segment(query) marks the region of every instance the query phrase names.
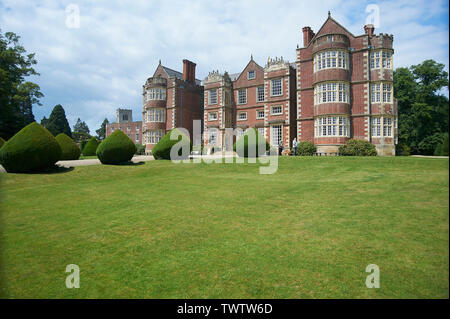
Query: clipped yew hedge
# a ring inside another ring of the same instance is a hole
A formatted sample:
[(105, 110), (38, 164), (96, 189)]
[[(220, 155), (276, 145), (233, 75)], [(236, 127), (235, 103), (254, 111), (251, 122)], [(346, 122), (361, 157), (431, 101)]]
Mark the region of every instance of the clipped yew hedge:
[[(235, 142), (233, 146), (233, 150), (241, 157), (258, 157), (264, 155), (266, 151), (270, 150), (270, 145), (264, 137), (260, 134), (256, 128), (250, 128)], [(256, 137), (255, 141), (249, 141), (249, 136), (250, 132), (254, 132)], [(266, 145), (263, 147), (259, 147), (260, 140), (262, 145)]]
[(62, 153), (60, 160), (76, 160), (80, 157), (81, 151), (77, 144), (68, 136), (64, 133), (59, 133), (55, 138), (59, 145), (61, 149)]
[(85, 145), (82, 151), (82, 154), (85, 156), (91, 156), (96, 155), (96, 151), (99, 144), (99, 143), (95, 137), (92, 137)]
[(19, 173), (39, 171), (52, 167), (60, 159), (62, 151), (54, 136), (45, 128), (36, 122), (33, 122), (22, 129), (6, 142), (0, 150), (0, 164), (4, 167), (7, 172), (14, 173)]
[(0, 149), (2, 147), (5, 142), (5, 141), (1, 136), (0, 138)]
[(96, 151), (96, 155), (103, 164), (118, 164), (127, 162), (131, 160), (136, 151), (136, 147), (132, 140), (124, 133), (120, 130), (116, 130), (109, 136), (101, 142)]
[[(189, 147), (188, 157), (192, 150), (192, 144), (188, 136), (179, 129), (175, 128), (166, 133), (161, 139), (152, 149), (152, 154), (155, 159), (165, 159), (170, 160), (170, 153), (173, 146), (181, 141), (181, 146), (182, 148)], [(178, 140), (170, 140), (170, 136), (173, 132), (178, 134)], [(182, 154), (181, 148), (178, 153), (181, 160), (186, 158), (181, 158)], [(182, 136), (186, 137), (183, 140)]]

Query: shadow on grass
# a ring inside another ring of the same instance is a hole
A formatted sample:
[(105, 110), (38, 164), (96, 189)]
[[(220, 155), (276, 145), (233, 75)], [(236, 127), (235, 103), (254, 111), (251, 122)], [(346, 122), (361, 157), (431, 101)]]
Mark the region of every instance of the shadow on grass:
[(103, 164), (102, 162), (102, 165), (119, 166), (139, 166), (145, 164), (145, 162), (144, 161), (136, 162), (135, 162), (130, 161), (121, 163), (113, 164)]
[(11, 173), (20, 174), (55, 174), (66, 173), (74, 170), (74, 167), (66, 167), (55, 165), (52, 166), (47, 168), (40, 169), (36, 171), (28, 172), (13, 172)]

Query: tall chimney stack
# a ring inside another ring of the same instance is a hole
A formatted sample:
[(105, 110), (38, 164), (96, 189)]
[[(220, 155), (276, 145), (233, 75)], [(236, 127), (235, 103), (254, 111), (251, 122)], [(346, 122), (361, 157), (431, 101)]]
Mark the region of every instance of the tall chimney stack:
[(186, 59), (184, 59), (183, 62), (183, 80), (188, 82), (191, 83), (195, 83), (195, 70), (196, 64)]
[(374, 30), (375, 28), (373, 24), (368, 24), (364, 26), (365, 34), (369, 36), (373, 36), (374, 34)]
[(307, 47), (309, 43), (315, 35), (311, 28), (308, 26), (304, 27), (303, 26), (302, 32), (303, 30), (303, 46), (306, 47)]

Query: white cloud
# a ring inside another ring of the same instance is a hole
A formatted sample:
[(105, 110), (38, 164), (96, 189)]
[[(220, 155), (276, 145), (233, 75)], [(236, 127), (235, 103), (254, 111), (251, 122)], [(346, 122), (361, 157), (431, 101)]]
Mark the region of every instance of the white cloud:
[[(37, 120), (48, 115), (55, 104), (62, 103), (72, 126), (78, 117), (87, 122), (92, 134), (106, 116), (113, 121), (117, 107), (132, 107), (135, 120), (141, 118), (141, 86), (154, 71), (160, 58), (165, 66), (182, 71), (182, 59), (187, 58), (197, 63), (197, 78), (203, 79), (211, 70), (240, 72), (247, 63), (251, 53), (259, 64), (264, 65), (268, 56), (283, 56), (286, 60), (294, 61), (296, 44), (302, 45), (302, 26), (310, 25), (316, 32), (327, 18), (327, 11), (331, 10), (332, 16), (354, 34), (362, 34), (366, 17), (365, 8), (368, 3), (378, 3), (380, 10), (380, 28), (375, 31), (394, 35), (395, 66), (407, 66), (431, 58), (446, 64), (448, 71), (448, 18), (448, 5), (446, 1), (431, 0), (362, 2), (358, 0), (342, 1), (338, 0), (309, 2), (292, 0), (286, 1), (251, 0), (215, 1), (118, 1), (64, 1), (58, 4), (50, 0), (34, 3), (24, 0), (4, 0), (0, 5), (0, 20), (2, 32), (13, 31), (22, 37), (22, 43), (29, 52), (35, 52), (38, 63), (36, 69), (42, 74), (36, 80), (46, 97), (42, 100), (44, 107), (36, 106), (34, 111)], [(66, 28), (66, 6), (72, 3), (80, 7), (80, 29)]]

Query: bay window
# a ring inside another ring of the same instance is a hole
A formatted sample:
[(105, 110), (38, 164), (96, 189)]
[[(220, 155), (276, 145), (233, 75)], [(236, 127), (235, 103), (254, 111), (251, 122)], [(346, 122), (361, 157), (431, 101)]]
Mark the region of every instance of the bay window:
[(348, 117), (344, 116), (325, 116), (323, 117), (319, 117), (315, 118), (315, 137), (349, 137), (350, 133), (350, 121)]
[(314, 90), (314, 97), (315, 105), (326, 103), (349, 103), (349, 85), (343, 82), (325, 82), (327, 83), (322, 83), (315, 85)]

